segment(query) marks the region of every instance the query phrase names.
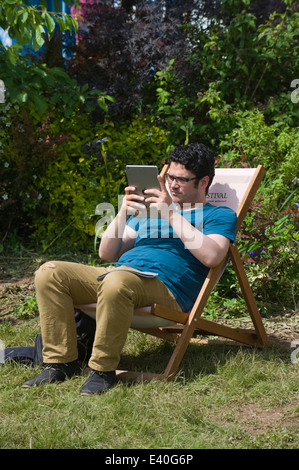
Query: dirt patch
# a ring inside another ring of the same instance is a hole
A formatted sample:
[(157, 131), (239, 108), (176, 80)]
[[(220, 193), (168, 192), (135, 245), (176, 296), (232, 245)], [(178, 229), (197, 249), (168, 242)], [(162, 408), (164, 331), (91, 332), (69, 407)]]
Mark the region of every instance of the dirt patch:
[(4, 290), (8, 288), (13, 288), (16, 286), (23, 286), (29, 284), (27, 283), (32, 284), (34, 281), (34, 277), (32, 276), (26, 276), (19, 280), (12, 282), (0, 282), (0, 291), (1, 293), (3, 289)]
[(277, 407), (262, 409), (253, 404), (248, 404), (236, 411), (236, 415), (239, 421), (249, 433), (255, 435), (267, 433), (269, 431), (286, 429), (286, 428), (298, 425), (298, 416), (292, 415), (289, 407)]
[[(298, 311), (292, 311), (294, 312), (289, 312), (283, 315), (276, 315), (270, 318), (262, 318), (263, 323), (266, 331), (269, 338), (273, 343), (278, 342), (282, 345), (285, 344), (285, 346), (290, 347), (290, 343), (294, 340), (299, 339), (299, 316)], [(250, 318), (243, 319), (236, 319), (228, 320), (224, 323), (228, 326), (239, 328), (248, 329), (252, 329), (253, 326)]]
[(14, 315), (9, 315), (9, 312), (13, 311), (14, 307), (19, 305), (27, 299), (35, 294), (34, 281), (34, 276), (27, 276), (13, 282), (0, 282), (0, 321), (5, 318), (5, 321), (12, 320), (14, 324), (16, 319), (15, 319)]

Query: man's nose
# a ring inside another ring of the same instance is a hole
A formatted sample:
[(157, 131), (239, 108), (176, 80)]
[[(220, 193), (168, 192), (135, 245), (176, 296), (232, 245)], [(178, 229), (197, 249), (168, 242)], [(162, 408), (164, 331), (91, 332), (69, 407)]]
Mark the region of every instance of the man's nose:
[(171, 187), (179, 187), (179, 185), (176, 179), (173, 179), (171, 182)]

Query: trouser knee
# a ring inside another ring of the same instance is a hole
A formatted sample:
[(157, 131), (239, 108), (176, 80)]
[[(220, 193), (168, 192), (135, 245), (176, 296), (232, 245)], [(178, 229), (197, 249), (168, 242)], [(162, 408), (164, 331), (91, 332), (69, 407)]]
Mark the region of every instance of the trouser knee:
[(53, 263), (47, 262), (40, 266), (35, 273), (35, 283), (37, 287), (41, 287), (45, 286), (48, 282), (50, 277), (52, 276), (52, 272), (56, 267), (57, 266)]
[(134, 300), (134, 291), (126, 281), (121, 273), (116, 272), (114, 273), (110, 273), (99, 283), (98, 290), (98, 299), (101, 301), (109, 302), (114, 302), (118, 300), (128, 301), (133, 304)]
[(36, 290), (42, 292), (48, 289), (55, 284), (60, 285), (64, 277), (63, 270), (63, 262), (56, 262), (47, 262), (40, 266), (35, 273), (35, 284)]

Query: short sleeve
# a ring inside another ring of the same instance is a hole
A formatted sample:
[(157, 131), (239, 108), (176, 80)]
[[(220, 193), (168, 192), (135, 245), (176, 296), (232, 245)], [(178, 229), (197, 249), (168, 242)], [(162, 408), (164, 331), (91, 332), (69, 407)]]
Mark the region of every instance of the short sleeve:
[(130, 216), (126, 223), (126, 225), (127, 225), (131, 228), (137, 232), (139, 228), (139, 220), (137, 217), (131, 216)]
[(222, 235), (234, 242), (236, 233), (236, 224), (237, 220), (236, 213), (231, 209), (225, 206), (221, 206), (219, 207), (215, 207), (206, 214), (204, 214), (204, 219), (203, 232), (205, 235), (218, 234)]

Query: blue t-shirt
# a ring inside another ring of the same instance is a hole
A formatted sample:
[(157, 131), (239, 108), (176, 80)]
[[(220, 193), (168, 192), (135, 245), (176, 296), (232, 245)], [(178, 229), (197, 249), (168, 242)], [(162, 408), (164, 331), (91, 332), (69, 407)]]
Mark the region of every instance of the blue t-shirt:
[[(196, 259), (173, 230), (169, 223), (165, 219), (157, 218), (146, 218), (130, 217), (126, 223), (137, 232), (134, 248), (124, 253), (119, 259), (115, 266), (122, 265), (135, 268), (141, 271), (154, 272), (158, 273), (158, 277), (175, 296), (183, 311), (187, 312), (191, 309), (210, 269)], [(234, 211), (224, 206), (217, 207), (208, 203), (191, 210), (177, 211), (194, 226), (206, 235), (213, 234), (220, 234), (234, 242), (236, 226), (236, 215)]]

